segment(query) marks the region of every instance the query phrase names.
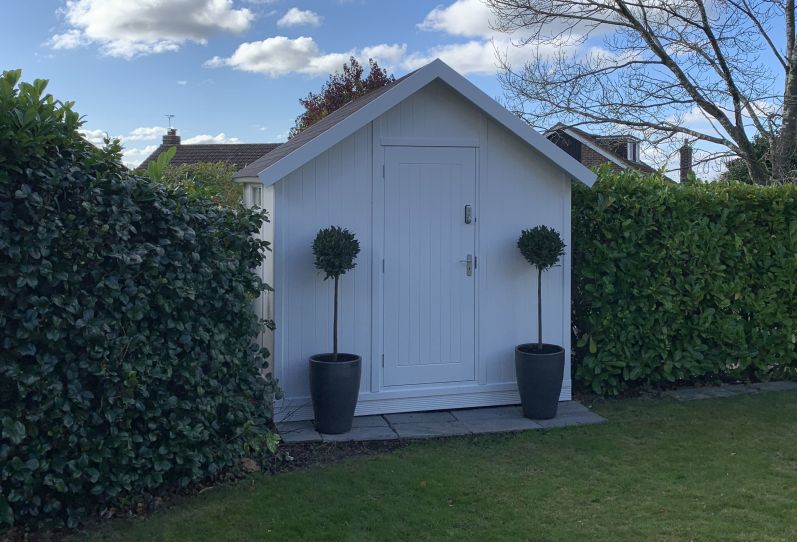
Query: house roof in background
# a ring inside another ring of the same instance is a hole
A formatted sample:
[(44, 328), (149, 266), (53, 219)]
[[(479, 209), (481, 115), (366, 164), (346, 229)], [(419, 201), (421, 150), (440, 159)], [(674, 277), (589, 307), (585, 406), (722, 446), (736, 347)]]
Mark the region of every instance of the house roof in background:
[(556, 132), (562, 132), (587, 145), (592, 149), (614, 163), (624, 168), (633, 168), (646, 173), (657, 173), (658, 170), (643, 162), (630, 160), (625, 157), (618, 154), (611, 149), (608, 144), (623, 141), (632, 141), (637, 142), (642, 141), (632, 135), (597, 135), (586, 132), (578, 128), (565, 125), (560, 123), (545, 132), (546, 137)]
[(281, 143), (260, 143), (256, 144), (184, 144), (170, 145), (162, 144), (139, 165), (135, 170), (145, 170), (149, 162), (156, 160), (159, 155), (170, 147), (175, 147), (177, 150), (169, 165), (190, 164), (208, 162), (224, 162), (233, 165), (238, 169), (243, 168), (279, 147)]
[(371, 92), (353, 101), (324, 118), (277, 149), (236, 173), (235, 178), (257, 177), (266, 185), (271, 185), (300, 167), (370, 122), (433, 81), (440, 80), (532, 147), (573, 178), (589, 186), (595, 182), (596, 175), (568, 154), (498, 103), (465, 78), (440, 60), (436, 60), (408, 74), (391, 84)]

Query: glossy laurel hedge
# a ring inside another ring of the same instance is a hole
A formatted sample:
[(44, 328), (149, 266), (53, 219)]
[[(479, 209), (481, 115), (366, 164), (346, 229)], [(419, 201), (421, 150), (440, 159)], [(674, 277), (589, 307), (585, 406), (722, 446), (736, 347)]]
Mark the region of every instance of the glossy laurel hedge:
[(118, 145), (100, 151), (78, 136), (79, 117), (70, 107), (44, 95), (45, 82), (18, 84), (19, 72), (9, 72), (0, 81), (0, 399), (0, 523), (13, 521), (18, 525), (75, 526), (85, 515), (172, 487), (210, 478), (245, 457), (259, 457), (277, 442), (269, 430), (274, 382), (260, 374), (268, 352), (252, 345), (261, 325), (252, 312), (252, 300), (265, 286), (252, 271), (264, 255), (265, 244), (253, 237), (263, 218), (262, 212), (226, 209), (134, 176), (120, 163)]
[(719, 379), (767, 380), (795, 374), (797, 360), (797, 185), (761, 186), (716, 183), (680, 185), (632, 173), (617, 174), (604, 170), (593, 189), (573, 186), (574, 314), (579, 360), (575, 375), (578, 381), (600, 394), (616, 394), (634, 386)]

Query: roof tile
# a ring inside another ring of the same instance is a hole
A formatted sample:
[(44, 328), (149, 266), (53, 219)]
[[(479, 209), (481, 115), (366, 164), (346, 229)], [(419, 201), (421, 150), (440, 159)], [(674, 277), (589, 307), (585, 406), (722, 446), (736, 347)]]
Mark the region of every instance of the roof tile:
[[(224, 162), (233, 165), (238, 169), (243, 168), (279, 147), (280, 143), (265, 143), (261, 144), (183, 144), (175, 145), (177, 150), (169, 165), (176, 165), (209, 162)], [(138, 171), (142, 171), (163, 152), (171, 146), (161, 145), (135, 169)]]

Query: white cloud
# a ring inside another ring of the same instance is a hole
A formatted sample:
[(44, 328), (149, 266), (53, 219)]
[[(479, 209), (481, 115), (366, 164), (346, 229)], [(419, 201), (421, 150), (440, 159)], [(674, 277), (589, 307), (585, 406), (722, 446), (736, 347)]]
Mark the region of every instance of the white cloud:
[(139, 1), (121, 0), (67, 0), (63, 13), (69, 28), (66, 32), (52, 36), (47, 45), (56, 49), (70, 49), (92, 43), (99, 44), (105, 54), (128, 59), (138, 55), (149, 54), (178, 50), (184, 42), (206, 43), (207, 39), (217, 33), (239, 33), (248, 29), (254, 17), (251, 11), (245, 8), (235, 9), (232, 0), (143, 0)]
[(448, 44), (434, 47), (423, 53), (415, 53), (407, 57), (402, 65), (405, 69), (410, 70), (416, 69), (438, 58), (462, 74), (494, 75), (499, 69), (499, 57), (506, 59), (510, 65), (517, 64), (522, 64), (540, 56), (547, 57), (556, 54), (563, 45), (543, 44), (535, 46), (528, 44), (522, 47), (517, 47), (507, 38), (495, 38), (487, 41), (472, 40), (465, 43)]
[(54, 35), (47, 41), (46, 45), (56, 50), (65, 49), (73, 49), (85, 46), (89, 44), (90, 40), (86, 38), (80, 30), (72, 29), (63, 33)]
[(389, 69), (394, 66), (398, 66), (406, 56), (407, 48), (406, 44), (379, 44), (362, 48), (358, 55), (360, 60), (365, 61), (370, 58), (376, 60), (382, 68)]
[(139, 158), (142, 160), (148, 156), (158, 148), (158, 145), (148, 145), (144, 147), (134, 148), (125, 148), (124, 155), (126, 159), (132, 159)]
[(383, 44), (336, 53), (323, 53), (311, 36), (292, 39), (282, 36), (276, 36), (259, 41), (242, 43), (229, 58), (213, 57), (205, 63), (209, 67), (230, 67), (237, 70), (267, 74), (273, 77), (295, 73), (311, 75), (323, 75), (338, 71), (351, 55), (363, 61), (370, 57), (381, 63), (397, 63), (405, 55), (406, 45), (393, 45)]
[[(380, 44), (336, 52), (323, 52), (312, 37), (289, 38), (284, 36), (273, 36), (260, 41), (244, 42), (228, 57), (215, 56), (206, 62), (206, 67), (229, 67), (237, 70), (264, 74), (274, 77), (292, 74), (323, 75), (335, 72), (352, 56), (363, 62), (371, 57), (390, 72), (396, 69), (414, 70), (438, 58), (465, 74), (495, 75), (499, 67), (498, 57), (506, 58), (510, 65), (524, 63), (534, 59), (537, 52), (546, 57), (554, 54), (567, 43), (537, 44), (530, 42), (521, 47), (516, 47), (509, 36), (495, 31), (490, 26), (491, 10), (480, 0), (455, 0), (450, 5), (433, 8), (417, 26), (424, 30), (445, 32), (449, 35), (471, 37), (470, 41), (440, 45), (426, 50), (408, 53), (406, 44)], [(279, 22), (283, 26), (290, 13), (311, 13), (292, 8)]]
[(227, 137), (224, 133), (220, 133), (214, 136), (206, 134), (197, 135), (187, 139), (182, 140), (180, 144), (233, 144), (242, 142), (236, 137)]
[(104, 139), (107, 135), (106, 131), (99, 129), (92, 130), (81, 130), (81, 134), (83, 135), (86, 140), (95, 145), (99, 146), (104, 143)]
[(186, 86), (188, 85), (188, 81), (184, 80), (177, 80), (176, 83), (177, 84), (181, 86)]
[(148, 146), (137, 148), (123, 148), (123, 163), (130, 168), (135, 168), (147, 157), (159, 147), (156, 145), (148, 145)]
[[(118, 139), (124, 144), (134, 141), (149, 141), (160, 140), (168, 128), (155, 126), (153, 127), (137, 127), (125, 135), (110, 135), (106, 130), (98, 129), (87, 129), (81, 130), (81, 134), (90, 142), (98, 146), (102, 146), (106, 136), (112, 139)], [(131, 149), (125, 148), (124, 155), (126, 158), (130, 153), (145, 152), (140, 149)], [(144, 157), (157, 147), (157, 145), (149, 145), (145, 148), (150, 149)]]
[(277, 22), (277, 26), (282, 27), (307, 26), (317, 27), (321, 25), (322, 17), (310, 10), (304, 10), (294, 7), (288, 10)]
[(461, 73), (466, 74), (492, 74), (496, 72), (496, 54), (492, 43), (488, 41), (470, 41), (462, 44), (451, 44), (434, 47), (426, 52), (413, 54), (404, 61), (403, 66), (408, 70), (413, 70), (422, 67), (435, 59), (439, 58)]
[[(159, 147), (162, 137), (168, 128), (155, 126), (153, 127), (137, 127), (125, 135), (113, 136), (113, 138), (119, 139), (123, 145), (123, 163), (132, 168), (136, 167), (147, 157)], [(230, 144), (241, 143), (240, 138), (228, 136), (222, 132), (215, 135), (201, 134), (182, 139), (181, 144)], [(98, 146), (102, 145), (107, 132), (100, 129), (88, 129), (80, 131), (88, 141)], [(128, 146), (128, 143), (142, 145), (138, 142), (153, 141), (157, 140), (156, 144), (147, 144), (142, 147), (136, 146)]]
[(491, 28), (490, 23), (493, 17), (490, 8), (481, 0), (457, 0), (447, 6), (438, 6), (428, 13), (422, 22), (417, 25), (420, 29), (430, 31), (441, 31), (455, 36), (476, 37), (491, 37), (498, 33)]
[(159, 139), (166, 133), (167, 129), (166, 127), (155, 126), (153, 127), (137, 127), (127, 135), (120, 138), (124, 141), (150, 140)]
[[(545, 41), (532, 39), (530, 35), (516, 29), (513, 33), (509, 34), (494, 29), (496, 18), (489, 6), (482, 0), (455, 0), (447, 6), (438, 6), (428, 13), (422, 22), (417, 25), (421, 30), (442, 32), (451, 36), (471, 38), (468, 42), (447, 44), (434, 47), (423, 53), (415, 53), (406, 59), (404, 65), (408, 69), (414, 69), (436, 58), (440, 58), (462, 73), (493, 75), (499, 67), (496, 56), (505, 58), (510, 65), (523, 64), (540, 57), (546, 58), (554, 55), (561, 48), (579, 46), (583, 36), (576, 32), (566, 33), (552, 37)], [(513, 42), (522, 43), (522, 47), (517, 47)]]

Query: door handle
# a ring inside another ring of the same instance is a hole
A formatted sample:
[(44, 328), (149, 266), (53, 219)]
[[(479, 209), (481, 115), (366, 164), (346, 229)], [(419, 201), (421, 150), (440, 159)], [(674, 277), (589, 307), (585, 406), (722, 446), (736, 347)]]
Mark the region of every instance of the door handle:
[(465, 260), (460, 260), (460, 263), (462, 263), (466, 264), (466, 275), (468, 276), (472, 276), (473, 272), (474, 263), (474, 259), (472, 254), (468, 254)]

